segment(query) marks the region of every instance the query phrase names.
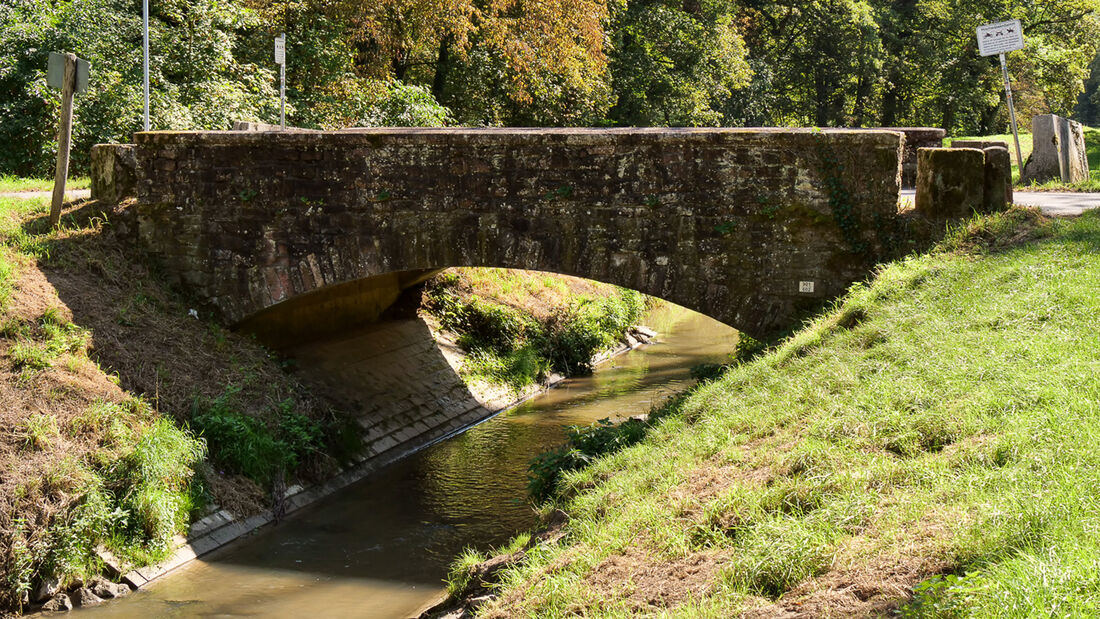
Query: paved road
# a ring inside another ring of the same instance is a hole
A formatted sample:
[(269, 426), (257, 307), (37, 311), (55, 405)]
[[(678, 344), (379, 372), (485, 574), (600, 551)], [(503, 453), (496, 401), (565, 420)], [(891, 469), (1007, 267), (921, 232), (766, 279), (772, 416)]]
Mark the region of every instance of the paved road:
[[(1040, 192), (1014, 191), (1014, 200), (1017, 205), (1039, 207), (1044, 214), (1055, 216), (1077, 216), (1088, 210), (1100, 207), (1100, 193), (1058, 192)], [(902, 190), (901, 195), (903, 201), (913, 202), (915, 190)]]
[[(0, 198), (23, 198), (27, 199), (48, 198), (52, 198), (52, 191), (24, 191), (20, 192), (0, 192)], [(65, 192), (66, 196), (69, 200), (84, 199), (90, 197), (90, 190), (85, 189), (81, 190), (69, 190)]]

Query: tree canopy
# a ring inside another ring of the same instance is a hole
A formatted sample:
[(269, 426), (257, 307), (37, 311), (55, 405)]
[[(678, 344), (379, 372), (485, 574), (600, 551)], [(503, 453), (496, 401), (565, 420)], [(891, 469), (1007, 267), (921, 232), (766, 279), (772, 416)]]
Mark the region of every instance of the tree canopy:
[[(1009, 54), (1019, 116), (1050, 112), (1100, 122), (1099, 0), (517, 0), (152, 0), (152, 109), (155, 128), (227, 128), (232, 121), (277, 119), (277, 69), (272, 60), (271, 41), (280, 31), (287, 34), (288, 123), (327, 128), (361, 125), (653, 125), (940, 126), (952, 133), (1002, 133), (1008, 113), (997, 60), (978, 56), (974, 30), (981, 23), (1017, 18), (1023, 22), (1028, 49)], [(0, 10), (0, 172), (45, 174), (52, 154), (57, 95), (45, 87), (45, 58), (49, 51), (71, 51), (93, 62), (92, 89), (78, 98), (74, 165), (81, 170), (93, 142), (124, 140), (141, 125), (141, 9), (138, 0), (8, 0)]]

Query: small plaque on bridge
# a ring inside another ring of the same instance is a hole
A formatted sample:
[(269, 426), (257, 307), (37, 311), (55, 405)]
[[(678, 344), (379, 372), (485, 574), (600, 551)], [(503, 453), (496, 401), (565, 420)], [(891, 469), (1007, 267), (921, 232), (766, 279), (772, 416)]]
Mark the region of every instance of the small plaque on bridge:
[(814, 293), (815, 287), (815, 281), (799, 281), (799, 293)]
[(977, 28), (977, 37), (981, 56), (991, 56), (1025, 48), (1022, 27), (1020, 20), (1008, 21), (984, 25)]

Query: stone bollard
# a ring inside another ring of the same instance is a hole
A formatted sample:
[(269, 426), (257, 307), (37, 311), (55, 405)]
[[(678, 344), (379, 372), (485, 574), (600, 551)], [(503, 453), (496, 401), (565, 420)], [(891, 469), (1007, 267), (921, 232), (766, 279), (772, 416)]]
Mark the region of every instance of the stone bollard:
[(930, 218), (943, 219), (970, 217), (973, 212), (984, 210), (985, 164), (985, 154), (983, 150), (956, 148), (920, 148), (918, 152), (918, 163), (915, 205), (916, 211)]
[(1082, 124), (1056, 115), (1049, 114), (1034, 116), (1032, 126), (1033, 150), (1022, 170), (1020, 182), (1024, 184), (1041, 183), (1053, 180), (1060, 180), (1064, 183), (1075, 183), (1089, 180), (1089, 170)]
[(903, 190), (915, 187), (917, 172), (917, 153), (920, 148), (933, 147), (941, 147), (946, 133), (944, 129), (927, 127), (883, 127), (874, 129), (901, 133), (905, 136), (901, 164), (901, 181)]
[(97, 144), (91, 149), (91, 181), (90, 194), (92, 199), (111, 204), (117, 204), (127, 199), (136, 197), (136, 171), (137, 167), (135, 145), (129, 144)]
[(984, 149), (985, 157), (985, 176), (983, 206), (983, 212), (989, 213), (1001, 211), (1013, 202), (1012, 175), (1011, 158), (1007, 147), (995, 146)]

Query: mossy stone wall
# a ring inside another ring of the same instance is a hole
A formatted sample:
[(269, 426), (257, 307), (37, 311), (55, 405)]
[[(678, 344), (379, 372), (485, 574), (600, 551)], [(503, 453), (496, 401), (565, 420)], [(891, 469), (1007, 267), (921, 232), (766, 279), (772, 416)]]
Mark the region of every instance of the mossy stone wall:
[[(801, 309), (842, 293), (851, 282), (864, 278), (881, 253), (877, 230), (896, 218), (903, 134), (891, 131), (772, 129), (373, 129), (317, 133), (241, 132), (154, 132), (137, 134), (139, 234), (144, 245), (163, 262), (168, 272), (234, 324), (310, 292), (370, 277), (453, 266), (485, 266), (541, 270), (579, 276), (625, 286), (689, 307), (755, 335), (786, 325)], [(836, 224), (838, 202), (845, 212), (845, 232)], [(863, 238), (863, 251), (853, 252), (852, 237)]]

